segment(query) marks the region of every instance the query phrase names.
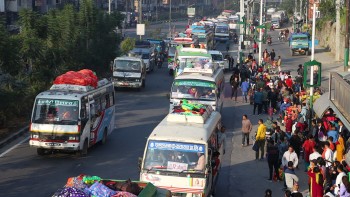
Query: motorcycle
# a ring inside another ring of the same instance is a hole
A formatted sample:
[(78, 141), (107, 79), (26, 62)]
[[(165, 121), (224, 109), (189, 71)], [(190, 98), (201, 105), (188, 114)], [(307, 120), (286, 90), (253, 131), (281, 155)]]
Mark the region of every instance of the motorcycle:
[(161, 68), (163, 64), (163, 60), (159, 57), (157, 59), (157, 67), (160, 68)]

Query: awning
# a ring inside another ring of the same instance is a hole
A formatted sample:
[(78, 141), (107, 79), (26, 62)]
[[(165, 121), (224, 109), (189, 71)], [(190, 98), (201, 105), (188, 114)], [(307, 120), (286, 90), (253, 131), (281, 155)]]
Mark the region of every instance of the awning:
[(332, 108), (332, 109), (336, 115), (336, 117), (340, 119), (344, 124), (345, 127), (349, 129), (350, 129), (350, 124), (349, 122), (342, 114), (329, 98), (329, 92), (325, 93), (321, 96), (321, 97), (316, 100), (313, 106), (313, 110), (316, 114), (318, 117), (322, 118), (325, 112), (330, 108)]

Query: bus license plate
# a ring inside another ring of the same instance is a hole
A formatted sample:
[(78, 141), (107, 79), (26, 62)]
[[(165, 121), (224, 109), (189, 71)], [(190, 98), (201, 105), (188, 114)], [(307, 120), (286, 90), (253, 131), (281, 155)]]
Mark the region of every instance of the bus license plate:
[(46, 145), (51, 146), (61, 146), (61, 144), (59, 143), (46, 143)]

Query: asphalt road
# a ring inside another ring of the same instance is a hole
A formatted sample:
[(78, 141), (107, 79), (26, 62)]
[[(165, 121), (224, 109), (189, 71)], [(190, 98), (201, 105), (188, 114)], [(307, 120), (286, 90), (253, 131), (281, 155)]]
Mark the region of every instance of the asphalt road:
[[(106, 145), (99, 145), (90, 149), (87, 158), (81, 158), (67, 154), (57, 154), (41, 157), (37, 156), (35, 149), (30, 148), (27, 141), (17, 146), (0, 158), (0, 186), (1, 196), (14, 197), (23, 194), (28, 197), (49, 196), (65, 184), (67, 178), (81, 174), (96, 175), (104, 178), (125, 179), (130, 178), (137, 181), (139, 177), (137, 168), (138, 158), (142, 156), (147, 137), (155, 126), (165, 117), (168, 111), (169, 101), (166, 96), (170, 89), (172, 78), (168, 74), (165, 64), (162, 69), (157, 69), (153, 72), (148, 74), (146, 80), (146, 88), (139, 92), (132, 90), (118, 90), (116, 100), (116, 123), (114, 131), (110, 136)], [(244, 153), (247, 149), (234, 149), (232, 137), (239, 133), (240, 123), (242, 113), (249, 113), (252, 106), (240, 103), (235, 103), (230, 100), (230, 86), (226, 85), (226, 98), (223, 111), (223, 120), (228, 132), (228, 149), (223, 161), (218, 184), (216, 196), (237, 196), (236, 191), (240, 191), (241, 196), (262, 196), (264, 191), (254, 190), (254, 185), (262, 182), (265, 178), (257, 178), (255, 173), (246, 173), (243, 179), (251, 184), (232, 185), (237, 183), (233, 182), (231, 173), (244, 171), (246, 165), (237, 165), (255, 159)], [(272, 46), (264, 46), (263, 49), (275, 49), (277, 55), (281, 55), (283, 60), (283, 67), (287, 70), (296, 71), (297, 65), (308, 60), (310, 56), (290, 56), (287, 43), (279, 42), (274, 37)], [(230, 51), (234, 57), (237, 52), (237, 45), (232, 45)], [(0, 151), (1, 153), (14, 146), (15, 142)], [(176, 24), (177, 28), (185, 27), (185, 22)], [(218, 44), (217, 49), (224, 50), (225, 44)], [(276, 36), (279, 32), (275, 31), (271, 35)], [(226, 73), (227, 82), (230, 74)], [(240, 153), (238, 157), (233, 153)], [(252, 123), (256, 125), (255, 119)]]

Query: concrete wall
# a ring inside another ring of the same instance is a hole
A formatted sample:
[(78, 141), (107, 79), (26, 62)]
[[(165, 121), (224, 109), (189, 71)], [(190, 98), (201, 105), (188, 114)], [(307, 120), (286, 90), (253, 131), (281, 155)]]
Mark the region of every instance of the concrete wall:
[[(336, 32), (336, 25), (335, 23), (327, 22), (321, 30), (316, 30), (316, 37), (319, 41), (319, 45), (328, 49), (334, 56), (335, 58), (336, 48), (335, 36)], [(340, 42), (340, 58), (343, 59), (344, 57), (345, 37), (345, 25), (341, 25)]]

